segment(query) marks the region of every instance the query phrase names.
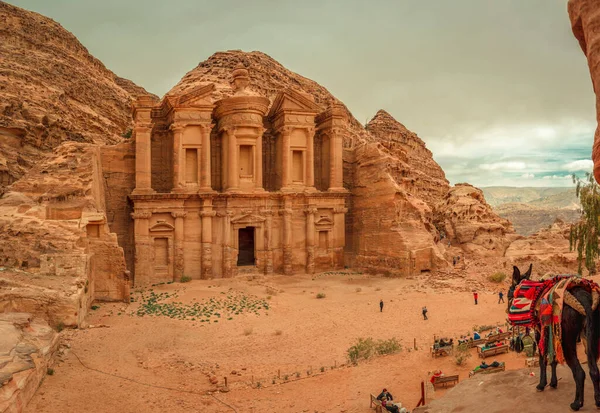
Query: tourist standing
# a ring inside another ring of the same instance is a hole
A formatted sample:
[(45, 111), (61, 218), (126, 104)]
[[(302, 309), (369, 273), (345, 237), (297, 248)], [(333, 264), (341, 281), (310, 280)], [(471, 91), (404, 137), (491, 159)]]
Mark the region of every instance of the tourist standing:
[(422, 311), (422, 315), (423, 313), (424, 320), (428, 320), (427, 314), (428, 310), (427, 310), (426, 306), (423, 306)]
[(502, 291), (499, 291), (498, 296), (499, 297), (498, 304), (503, 303), (505, 302), (503, 297), (504, 295)]
[(476, 306), (478, 303), (478, 294), (475, 290), (473, 293), (474, 303)]
[(384, 303), (382, 299), (381, 299), (379, 304), (380, 308), (380, 312), (382, 312), (383, 311)]

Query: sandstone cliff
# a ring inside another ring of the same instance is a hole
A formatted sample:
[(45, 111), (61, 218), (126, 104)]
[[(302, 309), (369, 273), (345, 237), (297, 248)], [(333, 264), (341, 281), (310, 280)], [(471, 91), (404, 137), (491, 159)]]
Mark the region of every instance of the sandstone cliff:
[(367, 131), (395, 158), (391, 166), (394, 179), (398, 185), (409, 193), (425, 201), (432, 207), (444, 197), (449, 189), (449, 184), (442, 169), (433, 159), (433, 155), (422, 140), (414, 133), (409, 130), (384, 110), (379, 110), (366, 126)]
[(125, 79), (119, 78), (89, 53), (73, 35), (56, 22), (39, 14), (27, 11), (0, 1), (0, 96), (0, 194), (6, 186), (20, 178), (36, 161), (41, 154), (49, 151), (65, 141), (71, 141), (103, 144), (120, 142), (122, 134), (131, 127), (130, 105), (131, 97), (148, 92)]
[[(594, 90), (596, 94), (596, 100), (597, 120), (600, 120), (600, 32), (598, 28), (600, 25), (600, 3), (593, 0), (569, 0), (568, 5), (568, 10), (573, 32), (587, 58)], [(600, 182), (600, 126), (596, 129), (594, 140), (592, 155), (594, 162), (594, 173), (596, 180)]]

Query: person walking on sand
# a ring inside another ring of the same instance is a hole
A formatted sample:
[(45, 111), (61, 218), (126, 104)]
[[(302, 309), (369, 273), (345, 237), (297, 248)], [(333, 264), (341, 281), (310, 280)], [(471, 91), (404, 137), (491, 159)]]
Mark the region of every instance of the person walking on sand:
[(380, 312), (382, 312), (383, 311), (384, 303), (382, 299), (381, 299), (379, 304), (380, 308)]
[(476, 306), (478, 303), (478, 294), (475, 290), (473, 293), (474, 303)]
[(505, 302), (503, 297), (504, 295), (502, 291), (499, 291), (498, 296), (499, 297), (498, 304), (503, 303)]
[(427, 314), (428, 310), (427, 310), (426, 306), (423, 306), (422, 311), (422, 315), (423, 313), (424, 320), (428, 320)]

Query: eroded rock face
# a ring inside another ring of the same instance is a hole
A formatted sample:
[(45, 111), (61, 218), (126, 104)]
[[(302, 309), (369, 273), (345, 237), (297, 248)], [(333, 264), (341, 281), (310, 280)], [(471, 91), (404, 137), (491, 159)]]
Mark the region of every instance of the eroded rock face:
[(48, 152), (64, 141), (71, 141), (104, 144), (122, 141), (121, 134), (131, 128), (130, 104), (132, 96), (148, 93), (126, 79), (119, 78), (88, 52), (73, 35), (53, 20), (0, 1), (0, 56), (2, 56), (0, 78), (0, 162), (0, 193), (9, 184), (17, 180), (36, 163), (41, 153)]
[(487, 203), (481, 190), (469, 184), (458, 184), (451, 188), (443, 200), (436, 205), (435, 219), (437, 228), (444, 232), (446, 237), (454, 242), (458, 243), (461, 248), (468, 253), (480, 256), (503, 256), (510, 243), (518, 237), (509, 221), (499, 217)]
[(379, 110), (366, 127), (369, 133), (395, 158), (390, 170), (397, 184), (408, 193), (425, 201), (432, 207), (444, 197), (449, 189), (449, 184), (442, 169), (433, 159), (433, 155), (422, 140), (413, 132), (409, 130), (384, 110)]
[[(573, 32), (587, 58), (594, 90), (596, 94), (597, 119), (600, 120), (600, 29), (600, 3), (593, 0), (569, 0), (568, 5), (568, 10)], [(600, 182), (600, 126), (595, 132), (592, 156), (594, 163), (594, 175), (597, 181)]]
[(42, 320), (26, 313), (0, 313), (0, 412), (21, 412), (33, 395), (46, 375), (49, 368), (52, 364), (52, 359), (59, 346), (58, 334)]

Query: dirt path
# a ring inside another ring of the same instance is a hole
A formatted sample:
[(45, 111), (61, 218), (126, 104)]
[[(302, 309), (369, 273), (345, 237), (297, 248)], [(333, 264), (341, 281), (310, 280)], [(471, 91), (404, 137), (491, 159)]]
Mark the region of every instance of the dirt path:
[[(457, 337), (470, 331), (474, 325), (493, 324), (505, 320), (505, 305), (498, 305), (494, 285), (480, 291), (481, 285), (464, 276), (438, 275), (425, 282), (425, 278), (413, 280), (372, 278), (356, 274), (323, 274), (313, 278), (306, 276), (198, 281), (153, 287), (154, 292), (172, 294), (165, 302), (176, 302), (171, 308), (181, 308), (212, 299), (241, 313), (228, 314), (229, 309), (211, 309), (210, 322), (202, 322), (203, 314), (183, 320), (163, 316), (155, 317), (134, 315), (142, 301), (139, 294), (134, 295), (137, 301), (130, 304), (103, 304), (88, 318), (91, 325), (105, 324), (110, 327), (63, 332), (71, 350), (57, 366), (53, 376), (48, 376), (29, 406), (26, 412), (55, 413), (92, 411), (101, 412), (234, 412), (205, 392), (216, 389), (209, 379), (213, 375), (221, 386), (227, 376), (230, 392), (213, 395), (241, 412), (368, 412), (368, 395), (386, 387), (412, 410), (419, 399), (419, 385), (429, 371), (440, 369), (448, 374), (460, 374), (461, 381), (479, 361), (473, 356), (462, 366), (456, 366), (453, 357), (431, 359), (428, 349), (434, 334)], [(359, 336), (380, 339), (398, 338), (404, 347), (402, 353), (376, 358), (352, 367), (346, 365), (346, 351)], [(245, 296), (248, 302), (267, 302), (269, 309), (243, 309), (233, 303)], [(523, 359), (511, 354), (497, 357), (512, 369), (524, 367)], [(470, 284), (476, 285), (480, 293), (479, 305), (473, 305)], [(85, 368), (74, 355), (89, 367), (137, 381), (133, 382)], [(423, 304), (429, 308), (429, 320), (424, 321), (421, 314)], [(145, 386), (139, 383), (178, 389), (184, 392)], [(385, 302), (383, 313), (378, 310), (380, 298)], [(411, 350), (416, 339), (418, 351)], [(316, 299), (318, 293), (326, 294), (324, 298)]]

